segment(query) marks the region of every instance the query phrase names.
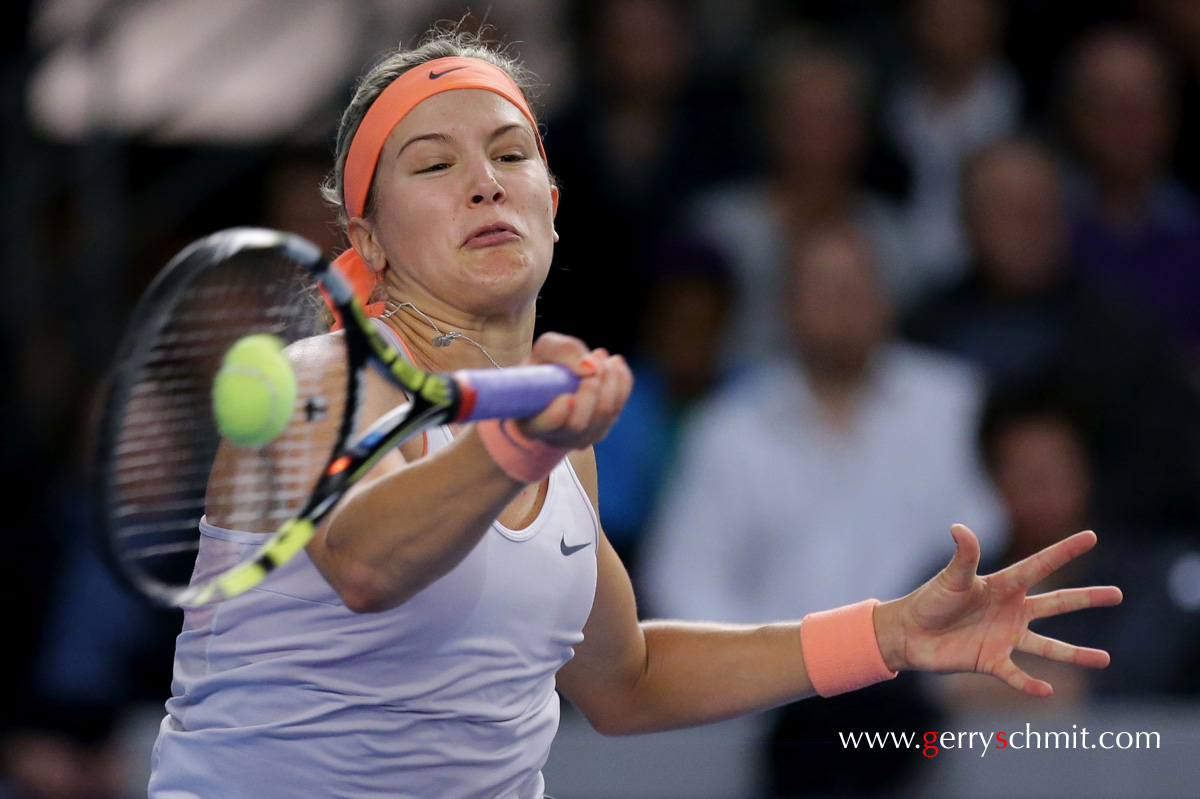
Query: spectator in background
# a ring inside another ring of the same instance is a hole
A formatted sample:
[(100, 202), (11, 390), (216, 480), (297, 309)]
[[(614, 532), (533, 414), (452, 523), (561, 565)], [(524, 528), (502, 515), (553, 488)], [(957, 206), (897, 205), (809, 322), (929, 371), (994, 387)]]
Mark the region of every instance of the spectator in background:
[(636, 378), (633, 390), (617, 423), (595, 448), (599, 476), (599, 495), (606, 534), (626, 565), (635, 574), (637, 550), (659, 494), (663, 478), (675, 456), (680, 425), (687, 412), (723, 378), (719, 356), (733, 297), (731, 277), (722, 256), (707, 243), (680, 232), (660, 238), (651, 249), (652, 274), (636, 352), (629, 362)]
[[(973, 464), (973, 433), (982, 386), (970, 366), (899, 342), (891, 336), (891, 313), (877, 277), (873, 256), (861, 232), (839, 225), (813, 231), (796, 253), (785, 293), (792, 349), (788, 355), (757, 366), (706, 403), (686, 428), (682, 457), (647, 555), (647, 598), (656, 614), (737, 622), (788, 618), (854, 592), (894, 593), (913, 580), (945, 543), (937, 532), (948, 517), (972, 519), (985, 540), (996, 541), (1000, 520)], [(890, 557), (869, 559), (884, 540)]]
[(869, 143), (868, 120), (871, 78), (865, 62), (843, 44), (822, 35), (785, 34), (766, 47), (755, 116), (767, 162), (756, 177), (715, 188), (699, 195), (687, 222), (719, 246), (730, 260), (739, 293), (724, 358), (746, 361), (776, 353), (785, 342), (781, 288), (785, 281), (788, 240), (823, 226), (854, 223), (863, 229), (878, 255), (885, 285), (890, 286), (905, 269), (906, 246), (894, 206), (864, 187), (860, 178)]
[[(1113, 657), (1109, 669), (1084, 674), (1021, 655), (1017, 664), (1055, 685), (1054, 702), (1066, 704), (1084, 702), (1094, 696), (1128, 698), (1176, 694), (1195, 689), (1193, 675), (1200, 666), (1200, 592), (1195, 573), (1200, 557), (1194, 538), (1160, 541), (1136, 535), (1137, 530), (1104, 527), (1107, 548), (1079, 559), (1035, 588), (1039, 593), (1079, 581), (1104, 580), (1119, 574), (1128, 599), (1121, 607), (1101, 609), (1082, 625), (1063, 617), (1038, 622), (1038, 633), (1057, 639), (1104, 643)], [(979, 439), (988, 470), (1011, 520), (1009, 549), (992, 560), (986, 569), (1002, 568), (1091, 525), (1094, 495), (1094, 422), (1085, 403), (1063, 387), (1039, 382), (996, 393), (988, 400)], [(961, 709), (986, 705), (1010, 707), (1023, 698), (1002, 695), (970, 675), (954, 676), (935, 688), (949, 707)], [(1181, 585), (1191, 562), (1191, 585)]]
[(1176, 141), (1178, 116), (1177, 76), (1165, 52), (1149, 34), (1130, 26), (1108, 26), (1089, 31), (1076, 43), (1065, 65), (1061, 115), (1079, 167), (1070, 191), (1076, 260), (1084, 276), (1120, 290), (1190, 346), (1191, 354), (1200, 367), (1200, 202), (1170, 171), (1170, 163)]
[(688, 4), (675, 0), (579, 0), (574, 13), (582, 73), (574, 104), (549, 121), (545, 147), (571, 211), (555, 220), (561, 240), (556, 247), (556, 264), (539, 301), (539, 327), (567, 332), (615, 352), (632, 352), (649, 273), (648, 244), (671, 226), (682, 198), (699, 185), (738, 174), (750, 156), (735, 128), (740, 115), (735, 101), (718, 77), (701, 73)]
[(1099, 414), (1096, 522), (1140, 530), (1192, 528), (1200, 521), (1200, 405), (1167, 346), (1151, 325), (1132, 310), (1084, 286), (1070, 267), (1070, 231), (1063, 205), (1058, 164), (1046, 149), (1032, 140), (1011, 140), (988, 147), (970, 163), (964, 175), (964, 214), (972, 251), (972, 274), (929, 300), (909, 319), (908, 332), (915, 340), (943, 348), (980, 364), (1001, 388), (1055, 373), (1091, 398)]
[(1027, 97), (1026, 108), (1034, 117), (1041, 118), (1052, 105), (1055, 87), (1055, 66), (1060, 63), (1065, 47), (1083, 32), (1097, 25), (1130, 19), (1135, 16), (1135, 7), (1144, 8), (1150, 0), (1089, 0), (1085, 2), (1061, 3), (1042, 0), (1004, 0), (1008, 22), (1005, 43), (1006, 53), (1022, 77)]
[(1178, 101), (1179, 129), (1174, 156), (1175, 169), (1182, 179), (1195, 191), (1200, 190), (1200, 154), (1194, 144), (1200, 131), (1200, 4), (1170, 0), (1140, 0), (1139, 9), (1165, 45), (1170, 47), (1173, 55), (1181, 65)]
[(654, 613), (672, 617), (738, 622), (782, 620), (861, 593), (892, 595), (917, 578), (945, 545), (943, 533), (953, 519), (964, 519), (989, 543), (1001, 532), (1000, 518), (974, 460), (974, 432), (983, 388), (974, 369), (960, 362), (899, 342), (892, 335), (892, 313), (878, 280), (874, 258), (864, 236), (852, 227), (834, 226), (813, 230), (794, 253), (784, 297), (787, 306), (791, 351), (746, 373), (705, 404), (685, 429), (680, 461), (647, 552), (646, 597)]
[[(117, 583), (103, 562), (97, 546), (86, 459), (101, 394), (96, 384), (79, 392), (92, 401), (69, 422), (59, 422), (68, 446), (57, 471), (35, 499), (37, 513), (58, 550), (55, 575), (46, 580), (47, 595), (42, 603), (36, 594), (20, 597), (16, 608), (34, 601), (43, 614), (27, 614), (40, 621), (38, 642), (20, 654), (33, 662), (32, 673), (13, 703), (23, 706), (17, 725), (0, 737), (0, 755), (14, 799), (113, 799), (126, 798), (147, 764), (142, 751), (134, 763), (119, 742), (131, 708), (139, 705), (161, 705), (169, 695), (171, 653), (181, 618), (179, 612), (154, 609)], [(22, 561), (21, 569), (41, 571), (36, 562)]]
[(960, 277), (966, 268), (966, 242), (962, 228), (959, 195), (959, 175), (964, 161), (986, 144), (1011, 135), (1020, 124), (1024, 97), (1019, 77), (1001, 53), (1005, 12), (999, 0), (909, 0), (906, 19), (911, 45), (911, 66), (889, 98), (884, 113), (884, 129), (896, 152), (909, 164), (910, 186), (903, 210), (911, 241), (911, 271), (898, 276), (897, 297), (903, 307), (911, 304), (930, 289), (942, 287)]
[[(645, 596), (651, 613), (669, 617), (737, 622), (778, 620), (804, 614), (839, 596), (890, 595), (928, 572), (954, 519), (966, 519), (988, 542), (998, 542), (1003, 524), (974, 457), (974, 433), (983, 388), (973, 368), (897, 341), (892, 336), (891, 314), (865, 236), (850, 227), (834, 226), (815, 229), (794, 252), (785, 295), (792, 348), (789, 355), (762, 365), (720, 391), (685, 427), (680, 460), (642, 560)], [(836, 729), (888, 729), (887, 722), (923, 723), (929, 716), (911, 681), (886, 686), (785, 711), (770, 752), (775, 792), (865, 790), (892, 786), (912, 761), (906, 754), (850, 752), (845, 758), (798, 742), (832, 739)]]

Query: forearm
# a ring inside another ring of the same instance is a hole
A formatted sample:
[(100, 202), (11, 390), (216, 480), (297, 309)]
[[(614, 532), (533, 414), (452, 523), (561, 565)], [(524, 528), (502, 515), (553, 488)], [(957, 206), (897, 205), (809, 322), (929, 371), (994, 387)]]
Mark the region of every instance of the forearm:
[(641, 624), (646, 644), (646, 664), (626, 711), (630, 728), (612, 731), (627, 734), (672, 729), (711, 723), (770, 708), (813, 695), (813, 689), (804, 664), (798, 621), (756, 626), (674, 622), (646, 622)]
[[(628, 732), (642, 732), (705, 724), (764, 710), (817, 694), (806, 662), (800, 622), (788, 622), (759, 626), (723, 625), (674, 622), (649, 622), (641, 625), (646, 647), (646, 665), (631, 699), (637, 726)], [(875, 634), (869, 645), (879, 648), (886, 667), (893, 672), (904, 668), (903, 646), (897, 633), (899, 601), (875, 604), (869, 618)], [(839, 679), (855, 671), (835, 667)], [(829, 657), (818, 648), (807, 656)]]
[(356, 489), (336, 509), (331, 519), (309, 547), (310, 556), (350, 608), (361, 611), (384, 610), (401, 604), (455, 567), (474, 547), (493, 522), (525, 486), (496, 467), (473, 428), (441, 450)]

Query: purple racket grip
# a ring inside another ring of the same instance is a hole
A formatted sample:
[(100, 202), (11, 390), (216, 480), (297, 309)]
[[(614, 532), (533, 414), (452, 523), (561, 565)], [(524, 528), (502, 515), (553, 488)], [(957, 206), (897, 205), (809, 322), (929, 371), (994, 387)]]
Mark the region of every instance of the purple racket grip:
[(452, 375), (461, 390), (461, 405), (455, 421), (468, 421), (497, 418), (525, 418), (535, 416), (542, 411), (559, 395), (574, 393), (581, 379), (562, 365), (536, 365), (497, 370), (459, 370)]

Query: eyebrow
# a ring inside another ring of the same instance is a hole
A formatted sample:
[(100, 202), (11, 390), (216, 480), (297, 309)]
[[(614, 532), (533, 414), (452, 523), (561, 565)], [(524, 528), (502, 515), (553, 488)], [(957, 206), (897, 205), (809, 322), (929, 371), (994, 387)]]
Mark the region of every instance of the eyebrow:
[[(422, 141), (434, 141), (444, 143), (449, 143), (453, 141), (453, 137), (448, 134), (435, 132), (415, 136), (406, 141), (397, 152), (396, 159), (412, 144)], [(500, 126), (491, 133), (486, 139), (489, 144), (514, 129), (528, 132), (522, 124), (514, 122)]]

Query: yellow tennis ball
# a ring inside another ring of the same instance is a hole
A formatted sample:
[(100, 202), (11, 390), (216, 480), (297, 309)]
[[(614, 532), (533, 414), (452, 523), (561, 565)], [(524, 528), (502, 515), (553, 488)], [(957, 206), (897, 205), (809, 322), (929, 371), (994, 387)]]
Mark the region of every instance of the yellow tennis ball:
[(212, 392), (213, 411), (218, 429), (223, 437), (242, 447), (259, 448), (278, 437), (288, 425), (296, 402), (297, 388), (295, 374), (283, 351), (284, 343), (273, 335), (255, 334), (240, 339), (227, 351), (214, 381)]

